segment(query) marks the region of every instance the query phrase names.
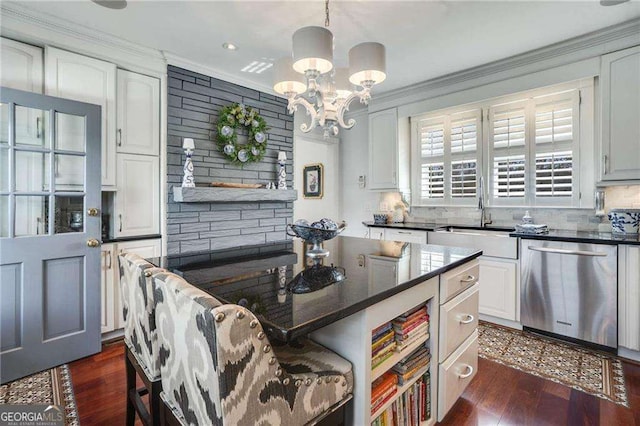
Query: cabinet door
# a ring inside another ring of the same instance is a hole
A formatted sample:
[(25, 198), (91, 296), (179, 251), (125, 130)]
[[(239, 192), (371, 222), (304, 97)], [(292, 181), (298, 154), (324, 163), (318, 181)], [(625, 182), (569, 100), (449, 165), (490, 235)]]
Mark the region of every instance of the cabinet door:
[(121, 237), (159, 234), (159, 161), (158, 157), (128, 154), (117, 154), (117, 190), (114, 203), (115, 217), (114, 237)]
[(397, 151), (398, 121), (396, 108), (375, 113), (369, 115), (369, 188), (373, 190), (392, 190), (398, 188), (397, 181)]
[(117, 267), (115, 259), (115, 244), (104, 244), (101, 249), (101, 309), (101, 334), (115, 330), (114, 316), (116, 307), (120, 303), (116, 303), (114, 290), (115, 286), (115, 276), (114, 271)]
[(136, 154), (159, 155), (160, 135), (160, 92), (158, 79), (135, 73), (117, 69), (117, 152)]
[[(42, 94), (43, 88), (43, 52), (41, 48), (0, 37), (0, 86)], [(16, 140), (23, 144), (42, 146), (44, 137), (44, 121), (45, 115), (43, 111), (18, 106), (15, 111), (16, 130)], [(4, 130), (0, 133), (0, 142), (7, 142), (8, 132), (3, 129), (8, 129), (8, 109), (3, 107), (0, 111), (0, 129)]]
[(55, 96), (99, 105), (102, 109), (101, 149), (102, 167), (102, 185), (104, 189), (114, 189), (116, 184), (115, 173), (115, 108), (116, 86), (116, 68), (114, 64), (47, 46), (45, 50), (45, 86), (47, 95)]
[[(400, 259), (373, 256), (369, 256), (368, 262), (369, 282), (368, 280), (370, 292), (376, 292), (389, 287), (389, 284), (396, 285), (399, 281), (400, 263)], [(406, 278), (407, 272), (403, 272), (409, 268), (402, 268), (404, 277), (402, 278)], [(407, 266), (407, 261), (403, 263)]]
[(483, 314), (514, 321), (516, 320), (516, 303), (517, 299), (516, 288), (517, 284), (516, 263), (507, 261), (489, 260), (485, 258), (481, 258), (479, 279), (480, 287), (479, 312)]
[(640, 352), (640, 247), (634, 246), (621, 246), (619, 248), (619, 293), (618, 297), (619, 311), (618, 345), (623, 347)]
[[(152, 240), (142, 240), (118, 243), (117, 245), (116, 256), (114, 256), (115, 265), (117, 266), (118, 259), (117, 255), (118, 255), (124, 252), (132, 252), (144, 258), (160, 257), (161, 253), (161, 239), (154, 239)], [(124, 320), (121, 307), (120, 277), (117, 271), (114, 281), (114, 329), (119, 329), (124, 328)]]
[(640, 136), (640, 45), (632, 48), (602, 56), (601, 84), (602, 88), (602, 162), (601, 179), (606, 181), (613, 180), (640, 180), (640, 151), (638, 147)]

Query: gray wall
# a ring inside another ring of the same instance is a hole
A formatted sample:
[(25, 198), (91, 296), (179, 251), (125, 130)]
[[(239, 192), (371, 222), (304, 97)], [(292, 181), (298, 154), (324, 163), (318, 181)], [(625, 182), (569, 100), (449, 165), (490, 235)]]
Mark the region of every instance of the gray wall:
[[(289, 160), (286, 167), (288, 187), (293, 186), (293, 117), (286, 112), (287, 100), (173, 66), (168, 66), (168, 128), (167, 151), (167, 185), (168, 193), (167, 234), (168, 254), (174, 254), (255, 244), (286, 239), (285, 226), (292, 221), (293, 213), (293, 203), (274, 202), (236, 203), (177, 203), (173, 202), (172, 187), (181, 185), (185, 155), (181, 147), (183, 137), (194, 138), (196, 146), (193, 158), (195, 180), (197, 185), (205, 185), (214, 181), (245, 183), (264, 183), (277, 180), (276, 167), (278, 151), (285, 151)], [(235, 102), (242, 103), (257, 109), (269, 125), (267, 152), (262, 161), (241, 167), (231, 164), (218, 151), (215, 143), (218, 114), (221, 108)]]

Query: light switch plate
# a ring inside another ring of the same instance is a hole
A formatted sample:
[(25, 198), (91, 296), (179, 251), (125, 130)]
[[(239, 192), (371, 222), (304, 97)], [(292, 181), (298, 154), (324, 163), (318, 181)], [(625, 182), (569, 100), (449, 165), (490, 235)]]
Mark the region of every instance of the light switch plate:
[(366, 187), (366, 177), (365, 175), (361, 175), (359, 176), (358, 177), (358, 187), (362, 189)]

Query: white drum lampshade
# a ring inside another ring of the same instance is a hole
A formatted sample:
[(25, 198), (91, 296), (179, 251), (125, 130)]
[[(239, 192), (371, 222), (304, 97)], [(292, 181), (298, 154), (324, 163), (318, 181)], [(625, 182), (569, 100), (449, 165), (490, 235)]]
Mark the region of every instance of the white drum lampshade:
[(386, 77), (386, 55), (384, 45), (376, 42), (366, 42), (357, 45), (350, 49), (349, 54), (349, 67), (350, 75), (349, 79), (352, 84), (360, 85), (366, 81), (370, 81), (376, 84), (381, 83)]
[(322, 74), (329, 72), (333, 67), (333, 36), (331, 32), (324, 27), (310, 26), (297, 30), (293, 35), (293, 68), (298, 72), (303, 74), (307, 71), (316, 71)]
[(274, 84), (273, 88), (276, 93), (283, 94), (289, 94), (293, 93), (298, 94), (303, 94), (306, 90), (306, 86), (304, 76), (295, 71), (292, 66), (293, 60), (289, 57), (284, 57), (277, 60), (274, 65)]

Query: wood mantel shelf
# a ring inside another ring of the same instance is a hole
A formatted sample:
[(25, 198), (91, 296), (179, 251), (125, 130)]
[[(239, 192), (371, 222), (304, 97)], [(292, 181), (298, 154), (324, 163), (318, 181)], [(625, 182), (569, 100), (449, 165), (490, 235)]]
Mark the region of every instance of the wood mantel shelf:
[(174, 186), (173, 189), (174, 202), (208, 203), (247, 202), (272, 201), (288, 202), (297, 200), (297, 191), (292, 189), (285, 190), (269, 189), (224, 188), (212, 187), (186, 187)]

